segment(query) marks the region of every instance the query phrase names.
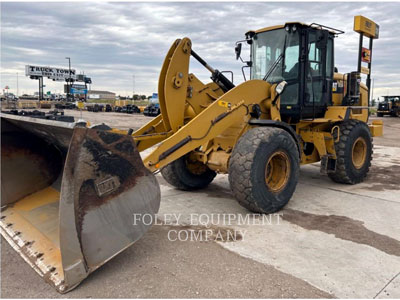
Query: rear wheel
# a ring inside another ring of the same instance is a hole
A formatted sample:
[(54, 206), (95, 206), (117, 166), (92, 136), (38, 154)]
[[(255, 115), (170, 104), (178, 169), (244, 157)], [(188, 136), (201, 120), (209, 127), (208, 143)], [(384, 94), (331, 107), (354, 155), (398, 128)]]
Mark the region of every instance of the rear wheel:
[(334, 132), (333, 137), (335, 140), (335, 149), (337, 157), (336, 164), (336, 170), (332, 173), (328, 173), (329, 177), (334, 181), (339, 183), (354, 184), (362, 182), (367, 175), (368, 172), (371, 165), (372, 155), (372, 139), (369, 128), (365, 122), (354, 120), (343, 122), (339, 125), (339, 140), (338, 137), (338, 131)]
[(377, 117), (383, 117), (383, 114), (381, 113), (377, 113)]
[(174, 161), (161, 169), (161, 173), (164, 179), (170, 184), (179, 189), (184, 190), (194, 190), (204, 188), (210, 184), (216, 175), (216, 172), (210, 169), (205, 165), (200, 162), (190, 159), (190, 154), (188, 154)]
[(297, 145), (289, 133), (282, 129), (270, 127), (258, 127), (250, 130), (243, 135), (236, 144), (229, 162), (229, 180), (231, 188), (236, 198), (241, 205), (254, 212), (267, 213), (272, 213), (277, 211), (284, 207), (290, 199), (297, 185), (299, 174), (299, 154), (297, 149)]

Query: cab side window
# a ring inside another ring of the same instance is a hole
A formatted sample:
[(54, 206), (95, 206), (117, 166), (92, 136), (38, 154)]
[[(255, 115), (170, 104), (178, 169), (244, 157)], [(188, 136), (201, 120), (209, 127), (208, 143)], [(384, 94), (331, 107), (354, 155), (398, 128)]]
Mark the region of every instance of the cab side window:
[(292, 34), (288, 39), (285, 51), (283, 70), (283, 78), (288, 84), (285, 89), (281, 97), (281, 103), (287, 105), (294, 105), (298, 103), (299, 99), (298, 95), (299, 83), (299, 71), (300, 73), (299, 64), (299, 54), (300, 50), (299, 43), (299, 34)]
[(319, 105), (324, 102), (324, 98), (323, 87), (324, 81), (322, 51), (318, 46), (317, 39), (317, 35), (315, 31), (310, 31), (309, 33), (307, 50), (308, 52), (308, 61), (306, 64), (306, 84), (305, 105)]

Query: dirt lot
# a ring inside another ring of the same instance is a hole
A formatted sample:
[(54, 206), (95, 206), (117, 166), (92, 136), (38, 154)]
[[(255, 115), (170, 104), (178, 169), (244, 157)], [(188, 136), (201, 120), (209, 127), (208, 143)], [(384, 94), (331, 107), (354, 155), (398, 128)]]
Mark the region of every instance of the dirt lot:
[(77, 119), (81, 118), (94, 124), (99, 124), (104, 123), (112, 127), (127, 130), (131, 128), (135, 130), (150, 121), (153, 117), (148, 117), (141, 114), (132, 114), (109, 112), (110, 113), (100, 112), (97, 113), (85, 111), (80, 112), (75, 110), (65, 110), (65, 114), (72, 115)]
[[(144, 238), (93, 273), (76, 289), (65, 295), (60, 295), (44, 282), (2, 238), (1, 245), (1, 296), (5, 298), (47, 298), (64, 297), (81, 298), (98, 297), (133, 298), (137, 297), (228, 298), (293, 298), (343, 297), (348, 298), (400, 298), (400, 230), (397, 222), (400, 212), (400, 119), (384, 117), (384, 137), (375, 138), (374, 159), (370, 174), (364, 183), (353, 186), (335, 184), (325, 176), (320, 176), (318, 164), (301, 167), (300, 181), (293, 197), (288, 206), (280, 213), (280, 221), (268, 225), (230, 224), (228, 230), (241, 230), (241, 238), (234, 241), (172, 241), (168, 239), (169, 226), (154, 226)], [(187, 218), (192, 214), (229, 214), (244, 215), (248, 212), (237, 204), (230, 191), (226, 175), (219, 175), (207, 189), (194, 192), (185, 192), (176, 190), (170, 186), (158, 175), (162, 193), (160, 216), (170, 213), (182, 214), (182, 221), (177, 228), (188, 228)], [(103, 123), (123, 129), (135, 129), (151, 119), (142, 115), (131, 115), (115, 113), (100, 113), (68, 111), (69, 113), (94, 123)]]

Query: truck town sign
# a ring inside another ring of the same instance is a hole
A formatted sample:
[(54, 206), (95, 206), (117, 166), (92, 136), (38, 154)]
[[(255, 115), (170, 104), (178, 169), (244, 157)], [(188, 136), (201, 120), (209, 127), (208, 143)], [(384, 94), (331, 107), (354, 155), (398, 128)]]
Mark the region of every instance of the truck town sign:
[(25, 70), (25, 75), (28, 76), (35, 76), (46, 77), (53, 80), (58, 81), (64, 81), (69, 78), (71, 77), (71, 78), (75, 79), (76, 72), (75, 68), (70, 70), (71, 74), (69, 76), (69, 70), (67, 69), (59, 68), (44, 66), (38, 66), (26, 65)]

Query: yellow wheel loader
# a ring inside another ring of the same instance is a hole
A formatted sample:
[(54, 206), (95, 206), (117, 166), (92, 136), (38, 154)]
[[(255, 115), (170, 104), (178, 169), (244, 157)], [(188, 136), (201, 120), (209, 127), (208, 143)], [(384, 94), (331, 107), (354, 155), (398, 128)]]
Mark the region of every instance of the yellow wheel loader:
[(377, 117), (384, 117), (385, 115), (389, 115), (393, 117), (400, 117), (400, 96), (383, 96), (384, 100), (378, 104), (377, 115)]
[[(244, 67), (250, 67), (250, 79), (236, 86), (228, 78), (205, 62), (192, 48), (192, 40), (185, 38), (176, 40), (168, 51), (160, 73), (158, 91), (161, 114), (136, 131), (122, 131), (104, 126), (89, 127), (79, 123), (67, 123), (2, 114), (2, 214), (0, 222), (2, 234), (35, 270), (61, 292), (66, 292), (78, 284), (91, 272), (141, 237), (148, 228), (147, 224), (133, 224), (133, 214), (155, 214), (159, 210), (160, 190), (153, 173), (159, 170), (168, 183), (183, 191), (203, 188), (212, 182), (217, 173), (228, 173), (230, 185), (234, 195), (241, 205), (254, 212), (269, 213), (278, 211), (288, 203), (297, 185), (300, 165), (321, 161), (321, 171), (338, 183), (354, 184), (363, 181), (370, 168), (372, 156), (372, 137), (382, 135), (382, 121), (368, 122), (370, 65), (366, 84), (361, 83), (361, 61), (357, 72), (341, 74), (334, 70), (334, 38), (344, 32), (318, 24), (309, 25), (296, 22), (247, 32), (244, 41), (237, 43), (236, 54), (239, 59), (243, 42), (251, 46), (251, 58)], [(378, 25), (363, 17), (356, 16), (354, 29), (360, 33), (360, 60), (363, 36), (369, 38), (372, 50), (372, 40), (378, 37)], [(211, 82), (204, 83), (188, 70), (191, 56), (211, 72)], [(142, 160), (138, 153), (149, 148), (153, 151)]]

